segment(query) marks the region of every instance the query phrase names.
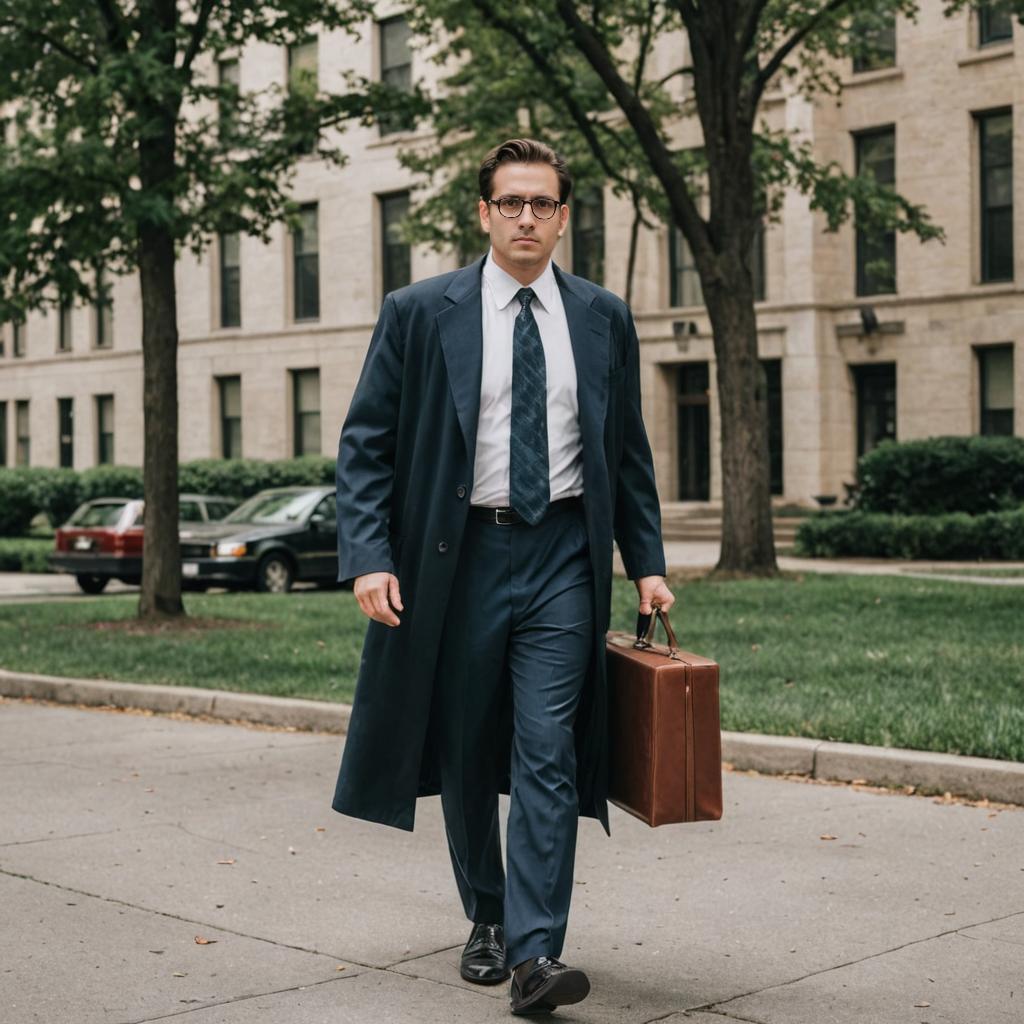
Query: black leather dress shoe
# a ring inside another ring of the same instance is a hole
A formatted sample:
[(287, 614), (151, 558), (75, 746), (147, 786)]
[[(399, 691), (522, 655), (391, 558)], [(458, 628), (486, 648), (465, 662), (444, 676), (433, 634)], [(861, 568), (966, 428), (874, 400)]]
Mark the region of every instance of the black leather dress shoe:
[(503, 927), (496, 924), (476, 923), (461, 956), (460, 973), (465, 980), (479, 984), (495, 984), (506, 980), (510, 975), (506, 962), (506, 950)]
[(589, 980), (582, 970), (569, 967), (552, 957), (542, 956), (533, 958), (517, 966), (513, 974), (510, 996), (512, 1013), (520, 1015), (542, 1014), (551, 1012), (558, 1006), (579, 1002), (587, 996), (590, 990)]

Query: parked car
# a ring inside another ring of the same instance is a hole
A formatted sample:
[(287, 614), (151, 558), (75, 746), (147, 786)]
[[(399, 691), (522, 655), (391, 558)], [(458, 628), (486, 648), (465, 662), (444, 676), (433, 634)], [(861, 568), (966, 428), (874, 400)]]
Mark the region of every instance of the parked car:
[(338, 572), (335, 487), (326, 485), (276, 488), (260, 491), (237, 508), (220, 523), (192, 526), (181, 533), (182, 574), (184, 585), (195, 588), (214, 586), (237, 588), (253, 587), (264, 592), (285, 593), (299, 580), (335, 584)]
[[(140, 499), (110, 497), (91, 500), (82, 504), (56, 532), (54, 550), (48, 558), (53, 571), (73, 573), (79, 586), (85, 593), (96, 594), (102, 592), (112, 578), (136, 585), (141, 580), (144, 515), (144, 502)], [(228, 514), (239, 504), (237, 499), (211, 495), (183, 494), (179, 497), (179, 523), (186, 524), (215, 522)]]

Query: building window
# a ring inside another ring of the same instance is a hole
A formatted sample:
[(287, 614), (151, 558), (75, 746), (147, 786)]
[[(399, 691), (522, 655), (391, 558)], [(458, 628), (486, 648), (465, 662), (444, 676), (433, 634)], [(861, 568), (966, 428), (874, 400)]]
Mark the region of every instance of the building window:
[(896, 440), (896, 367), (894, 363), (860, 365), (851, 367), (854, 375), (857, 407), (857, 458), (874, 449), (882, 440)]
[[(894, 230), (872, 236), (857, 227), (856, 232), (856, 295), (893, 294), (896, 290), (896, 234)], [(892, 126), (854, 135), (856, 175), (870, 174), (880, 185), (895, 186), (895, 130)]]
[(15, 402), (15, 466), (28, 466), (30, 462), (29, 402), (25, 400)]
[(781, 495), (783, 491), (783, 456), (781, 359), (766, 359), (761, 361), (766, 377), (766, 395), (768, 422), (769, 465), (770, 471), (770, 494)]
[(978, 10), (978, 45), (983, 46), (1007, 41), (1012, 39), (1012, 20), (1011, 13), (1007, 11), (997, 11), (988, 6), (980, 6)]
[(221, 454), (223, 458), (242, 458), (241, 385), (240, 376), (231, 376), (217, 378), (219, 396), (221, 431)]
[(95, 308), (95, 348), (110, 348), (113, 344), (113, 301), (110, 286), (107, 282), (104, 270), (100, 268), (96, 274), (96, 284), (97, 298)]
[(236, 232), (221, 235), (219, 245), (220, 325), (225, 328), (241, 326), (240, 291), (240, 235)]
[(1004, 345), (980, 347), (976, 349), (978, 362), (980, 403), (980, 432), (984, 435), (1001, 435), (1012, 436), (1014, 432), (1014, 386), (1013, 345)]
[(411, 247), (401, 236), (401, 224), (409, 211), (410, 200), (408, 191), (380, 197), (382, 249), (382, 286), (384, 294), (405, 286), (411, 282)]
[(222, 91), (218, 98), (218, 131), (221, 136), (229, 135), (234, 128), (233, 118), (239, 92), (240, 78), (240, 66), (237, 58), (218, 61), (218, 83)]
[(97, 464), (112, 464), (114, 460), (114, 397), (110, 395), (96, 395)]
[(670, 305), (674, 307), (703, 305), (702, 286), (690, 245), (680, 229), (674, 226), (670, 229), (669, 241)]
[(0, 467), (7, 465), (7, 401), (0, 401)]
[[(312, 37), (288, 47), (288, 88), (290, 93), (312, 96), (316, 93), (318, 86), (318, 41), (316, 37)], [(308, 137), (300, 140), (294, 150), (301, 155), (311, 154), (316, 146), (318, 132), (313, 131)]]
[(292, 371), (294, 420), (293, 425), (293, 454), (297, 456), (313, 454), (320, 454), (320, 377), (318, 369)]
[(19, 358), (25, 356), (26, 348), (26, 335), (25, 320), (15, 319), (12, 323), (12, 352), (13, 356)]
[[(379, 22), (380, 76), (382, 83), (402, 92), (410, 92), (412, 88), (412, 58), (410, 46), (411, 30), (406, 17), (396, 16)], [(410, 118), (394, 114), (379, 118), (379, 129), (382, 136), (411, 129), (415, 126)]]
[(891, 12), (879, 14), (869, 9), (853, 16), (850, 29), (850, 40), (854, 47), (853, 72), (858, 73), (896, 66), (896, 36), (895, 13)]
[(604, 285), (604, 261), (605, 231), (603, 190), (599, 187), (579, 192), (573, 204), (570, 224), (572, 231), (572, 259), (573, 273), (600, 285)]
[(70, 468), (74, 465), (73, 452), (74, 431), (73, 426), (73, 398), (59, 398), (58, 403), (59, 452), (59, 467)]
[(980, 190), (981, 282), (1013, 280), (1013, 211), (1012, 126), (1011, 111), (1004, 110), (977, 116), (980, 166)]
[(293, 236), (294, 320), (304, 320), (314, 320), (319, 318), (318, 210), (317, 204), (307, 204), (300, 208), (300, 223)]
[(58, 341), (57, 346), (59, 352), (70, 352), (72, 348), (72, 302), (64, 302), (60, 304), (58, 315)]

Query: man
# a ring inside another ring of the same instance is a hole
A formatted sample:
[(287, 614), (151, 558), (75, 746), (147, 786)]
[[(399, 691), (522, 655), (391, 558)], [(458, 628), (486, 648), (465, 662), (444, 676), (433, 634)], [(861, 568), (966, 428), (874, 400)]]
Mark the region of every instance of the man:
[[(586, 974), (559, 961), (568, 917), (579, 814), (598, 818), (607, 832), (607, 711), (604, 635), (608, 627), (614, 535), (643, 612), (674, 603), (665, 582), (659, 506), (640, 406), (638, 341), (629, 309), (610, 292), (555, 268), (550, 255), (568, 223), (571, 179), (564, 162), (546, 144), (512, 139), (491, 151), (480, 165), (478, 215), (491, 244), (488, 255), (465, 269), (414, 284), (386, 296), (341, 435), (337, 466), (339, 580), (350, 581), (369, 622), (349, 730), (332, 807), (339, 812), (412, 830), (417, 796), (440, 793), (456, 883), (472, 930), (459, 961), (462, 978), (485, 985), (511, 979), (511, 1009), (516, 1014), (544, 1013), (587, 996)], [(503, 869), (498, 820), (498, 791), (509, 793), (507, 876)]]

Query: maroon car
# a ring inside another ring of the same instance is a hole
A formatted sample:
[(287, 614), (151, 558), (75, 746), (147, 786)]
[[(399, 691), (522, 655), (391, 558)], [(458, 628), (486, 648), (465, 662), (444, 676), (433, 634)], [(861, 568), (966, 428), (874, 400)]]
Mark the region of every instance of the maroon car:
[[(74, 574), (79, 587), (86, 593), (95, 594), (102, 592), (112, 578), (130, 584), (137, 584), (141, 581), (142, 564), (144, 503), (141, 499), (101, 498), (83, 503), (56, 533), (54, 550), (48, 558), (52, 570)], [(238, 502), (233, 498), (205, 495), (182, 494), (179, 498), (179, 522), (192, 524), (218, 521), (235, 508)]]

